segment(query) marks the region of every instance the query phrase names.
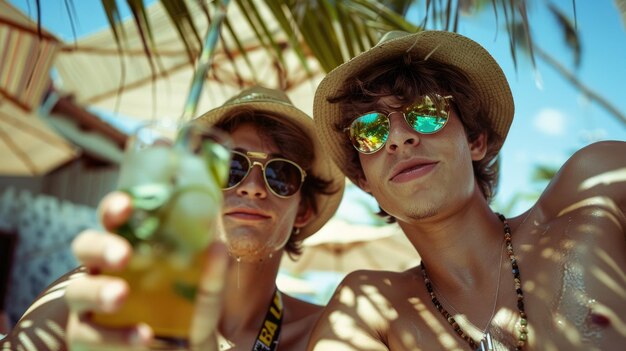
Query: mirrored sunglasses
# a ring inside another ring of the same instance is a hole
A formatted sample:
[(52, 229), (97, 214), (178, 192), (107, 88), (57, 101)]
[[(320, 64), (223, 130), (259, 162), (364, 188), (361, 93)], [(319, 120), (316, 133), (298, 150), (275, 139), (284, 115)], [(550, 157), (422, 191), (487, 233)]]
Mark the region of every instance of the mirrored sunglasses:
[(306, 173), (299, 165), (292, 161), (282, 158), (274, 158), (270, 159), (264, 163), (257, 161), (252, 161), (250, 157), (262, 159), (266, 159), (268, 154), (257, 152), (248, 152), (245, 154), (238, 151), (233, 151), (231, 161), (229, 173), (228, 182), (224, 190), (232, 189), (239, 185), (250, 173), (253, 167), (257, 165), (261, 168), (266, 186), (274, 195), (282, 198), (286, 198), (294, 195), (301, 187), (306, 177)]
[[(422, 96), (414, 103), (405, 109), (402, 113), (406, 122), (412, 129), (421, 134), (432, 134), (441, 130), (447, 124), (450, 109), (448, 101), (452, 96), (442, 96), (435, 94)], [(356, 150), (365, 154), (371, 154), (376, 152), (384, 146), (389, 136), (390, 124), (389, 118), (391, 114), (396, 113), (396, 111), (386, 114), (381, 112), (373, 111), (364, 114), (356, 118), (344, 131), (348, 131), (348, 136)]]

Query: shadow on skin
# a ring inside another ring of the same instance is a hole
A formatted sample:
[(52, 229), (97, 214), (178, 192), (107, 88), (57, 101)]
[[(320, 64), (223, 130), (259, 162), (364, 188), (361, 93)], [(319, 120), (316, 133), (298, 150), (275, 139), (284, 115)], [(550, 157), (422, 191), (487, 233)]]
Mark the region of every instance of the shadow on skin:
[[(626, 184), (626, 168), (622, 167), (624, 145), (607, 142), (593, 145), (576, 153), (555, 177), (535, 206), (525, 214), (511, 220), (513, 231), (513, 243), (520, 267), (524, 300), (529, 322), (529, 339), (524, 349), (553, 351), (564, 350), (620, 350), (626, 338), (626, 249), (624, 196)], [(323, 334), (318, 350), (469, 350), (468, 346), (433, 306), (425, 291), (419, 268), (400, 273), (364, 271), (350, 273), (331, 301), (333, 311), (320, 322), (330, 324)], [(500, 347), (512, 350), (519, 334), (517, 299), (509, 273), (510, 263), (505, 259), (497, 309), (490, 329)], [(467, 324), (462, 315), (451, 310), (446, 303), (446, 307), (465, 331)], [(491, 298), (480, 295), (476, 301)]]

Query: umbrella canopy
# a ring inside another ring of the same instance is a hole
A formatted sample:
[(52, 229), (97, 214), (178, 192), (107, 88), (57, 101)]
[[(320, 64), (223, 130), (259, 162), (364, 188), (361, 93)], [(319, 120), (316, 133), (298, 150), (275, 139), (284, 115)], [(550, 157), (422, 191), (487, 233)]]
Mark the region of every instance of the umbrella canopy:
[[(108, 28), (64, 47), (58, 55), (55, 64), (62, 82), (61, 89), (75, 95), (77, 103), (139, 119), (178, 118), (182, 113), (184, 104), (188, 95), (195, 67), (161, 3), (157, 1), (146, 9), (155, 42), (154, 53), (155, 63), (152, 69), (143, 49), (141, 38), (132, 19), (126, 20), (123, 25), (126, 38), (120, 51), (112, 33)], [(267, 87), (284, 89), (297, 106), (307, 112), (312, 112), (313, 91), (323, 76), (315, 60), (311, 58), (307, 60), (311, 68), (311, 75), (304, 71), (296, 55), (288, 49), (284, 50), (286, 65), (281, 65), (254, 38), (254, 32), (243, 18), (242, 10), (233, 4), (228, 9), (227, 15), (230, 21), (238, 25), (234, 29), (255, 70), (250, 69), (234, 42), (230, 32), (222, 29), (222, 38), (232, 50), (226, 52), (221, 44), (216, 49), (211, 67), (205, 81), (204, 90), (196, 112), (202, 113), (221, 104), (245, 87), (260, 83)], [(199, 33), (205, 33), (209, 24), (204, 13), (194, 0), (186, 2)], [(270, 32), (276, 32), (276, 41), (280, 47), (288, 48), (287, 39), (279, 32), (277, 23), (264, 23)], [(264, 18), (272, 18), (267, 8), (258, 6), (269, 13)], [(236, 58), (233, 64), (229, 61), (229, 56)]]
[(77, 154), (73, 147), (57, 134), (37, 116), (37, 110), (42, 100), (44, 92), (50, 87), (49, 70), (59, 45), (58, 39), (44, 31), (39, 32), (35, 23), (4, 0), (0, 0), (0, 61), (2, 65), (0, 71), (0, 175), (23, 176), (34, 176), (43, 174), (74, 158)]
[(10, 101), (5, 100), (0, 102), (0, 153), (2, 161), (0, 163), (0, 175), (23, 176), (34, 176), (44, 174), (75, 158), (78, 153), (70, 144), (54, 132), (50, 128), (40, 117), (33, 113), (28, 113)]
[(50, 85), (49, 71), (59, 46), (59, 41), (53, 36), (43, 30), (39, 31), (36, 24), (25, 15), (4, 0), (0, 0), (0, 95), (4, 100), (8, 100), (28, 112), (41, 104), (43, 95)]
[(298, 274), (308, 271), (331, 271), (345, 274), (360, 269), (383, 270), (402, 271), (419, 263), (420, 259), (414, 248), (397, 225), (374, 226), (359, 224), (354, 224), (334, 217), (330, 222), (317, 233), (304, 241), (303, 253), (298, 260), (294, 262), (286, 256), (280, 266), (292, 274)]

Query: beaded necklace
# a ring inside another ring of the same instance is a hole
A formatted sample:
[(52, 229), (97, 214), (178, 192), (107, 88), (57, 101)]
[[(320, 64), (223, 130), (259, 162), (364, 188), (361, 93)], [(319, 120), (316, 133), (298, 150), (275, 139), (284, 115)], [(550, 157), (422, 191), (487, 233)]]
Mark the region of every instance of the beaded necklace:
[[(512, 244), (510, 227), (505, 217), (502, 214), (496, 213), (503, 224), (505, 241), (507, 252), (511, 262), (513, 278), (514, 278), (514, 286), (517, 297), (517, 306), (520, 317), (519, 328), (519, 335), (516, 344), (515, 351), (521, 351), (528, 338), (527, 321), (527, 317), (524, 305), (524, 297), (521, 285), (520, 271), (517, 263), (517, 259), (514, 253)], [(454, 329), (459, 336), (468, 343), (473, 350), (480, 350), (491, 349), (491, 336), (486, 332), (485, 338), (478, 343), (473, 339), (462, 329), (449, 312), (445, 309), (436, 296), (432, 283), (428, 277), (423, 261), (420, 265), (426, 288), (430, 295), (431, 300), (436, 308)]]

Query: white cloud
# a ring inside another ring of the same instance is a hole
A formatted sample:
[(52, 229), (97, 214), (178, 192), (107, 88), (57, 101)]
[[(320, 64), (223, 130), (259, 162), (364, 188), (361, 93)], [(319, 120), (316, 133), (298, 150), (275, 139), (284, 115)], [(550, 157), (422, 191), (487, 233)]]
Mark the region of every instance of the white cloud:
[(541, 132), (545, 134), (552, 135), (563, 135), (565, 132), (566, 123), (566, 119), (564, 115), (561, 111), (555, 109), (549, 108), (545, 108), (538, 113), (535, 117), (533, 123), (535, 128)]

